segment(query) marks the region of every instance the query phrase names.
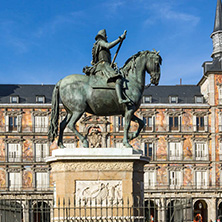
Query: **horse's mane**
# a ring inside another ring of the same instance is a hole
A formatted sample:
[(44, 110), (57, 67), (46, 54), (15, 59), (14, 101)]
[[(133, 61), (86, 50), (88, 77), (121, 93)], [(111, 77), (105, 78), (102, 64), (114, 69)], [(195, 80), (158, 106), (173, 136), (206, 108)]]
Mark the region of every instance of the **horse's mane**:
[(134, 69), (136, 67), (135, 62), (136, 58), (137, 58), (142, 55), (145, 54), (147, 54), (151, 52), (147, 50), (148, 51), (140, 51), (133, 55), (128, 59), (120, 70), (126, 74), (127, 74), (130, 69)]

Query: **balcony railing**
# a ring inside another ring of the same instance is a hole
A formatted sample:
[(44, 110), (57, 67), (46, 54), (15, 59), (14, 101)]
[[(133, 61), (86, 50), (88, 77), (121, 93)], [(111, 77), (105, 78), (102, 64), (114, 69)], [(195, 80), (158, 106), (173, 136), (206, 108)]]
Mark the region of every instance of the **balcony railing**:
[(182, 185), (176, 184), (178, 185), (172, 184), (173, 185), (167, 184), (161, 184), (157, 183), (149, 184), (145, 182), (144, 183), (144, 189), (145, 191), (152, 190), (185, 190), (218, 190), (222, 190), (222, 186), (220, 185), (207, 185), (203, 183), (201, 183), (190, 185)]
[(0, 162), (10, 162), (14, 163), (27, 162), (45, 162), (45, 158), (48, 156), (37, 156), (39, 155), (35, 156), (32, 155), (28, 156), (23, 154), (23, 156), (21, 155), (14, 156), (13, 154), (13, 156), (9, 155), (5, 156), (0, 156)]
[[(183, 125), (176, 127), (169, 127), (171, 126), (166, 124), (160, 125), (161, 124), (156, 124), (152, 127), (144, 127), (143, 131), (141, 132), (170, 132), (174, 133), (181, 132), (187, 133), (185, 132), (209, 132), (211, 131), (211, 127), (207, 126), (206, 128), (204, 127), (199, 127), (191, 125)], [(30, 132), (43, 133), (47, 133), (49, 128), (49, 126), (42, 126), (42, 127), (31, 125), (33, 124), (27, 124), (29, 125), (24, 125), (11, 128), (10, 126), (2, 125), (0, 125), (0, 132)], [(122, 131), (124, 130), (124, 126), (120, 125), (118, 127), (118, 131)], [(219, 126), (219, 129), (222, 133), (222, 126)], [(71, 132), (70, 130), (66, 129), (65, 132)]]
[(25, 191), (53, 191), (53, 187), (50, 187), (50, 185), (46, 185), (30, 186), (28, 187), (23, 184), (12, 184), (8, 186), (0, 186), (0, 191), (20, 191), (18, 192)]

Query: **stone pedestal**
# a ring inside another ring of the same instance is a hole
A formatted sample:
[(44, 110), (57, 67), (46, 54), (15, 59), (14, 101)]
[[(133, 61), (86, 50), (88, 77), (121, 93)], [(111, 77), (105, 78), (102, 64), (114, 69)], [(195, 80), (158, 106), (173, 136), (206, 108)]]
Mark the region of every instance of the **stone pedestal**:
[(83, 200), (85, 206), (94, 206), (99, 204), (101, 206), (108, 206), (122, 203), (121, 200), (124, 200), (129, 206), (133, 206), (133, 199), (136, 198), (143, 199), (143, 172), (144, 164), (148, 163), (150, 159), (142, 155), (142, 153), (129, 148), (82, 148), (70, 149), (64, 148), (66, 149), (58, 149), (53, 151), (51, 157), (48, 157), (46, 161), (51, 164), (51, 171), (53, 176), (53, 180), (55, 184), (55, 198), (58, 205), (58, 199), (62, 200), (67, 198), (70, 199), (70, 206), (76, 206), (81, 205)]

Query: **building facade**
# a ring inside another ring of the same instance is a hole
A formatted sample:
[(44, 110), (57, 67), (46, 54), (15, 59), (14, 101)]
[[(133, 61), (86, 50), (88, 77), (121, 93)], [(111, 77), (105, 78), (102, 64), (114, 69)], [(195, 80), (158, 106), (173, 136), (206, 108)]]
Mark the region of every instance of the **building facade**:
[[(203, 221), (215, 220), (222, 217), (222, 90), (222, 11), (221, 0), (217, 0), (217, 5), (214, 30), (211, 36), (213, 43), (212, 61), (203, 62), (203, 76), (197, 85), (152, 86), (145, 89), (142, 104), (136, 115), (144, 120), (145, 126), (139, 137), (132, 141), (133, 149), (142, 149), (146, 155), (151, 158), (150, 164), (145, 166), (144, 181), (144, 189), (145, 199), (153, 199), (151, 204), (156, 207), (152, 213), (155, 221), (170, 221), (168, 211), (163, 207), (174, 204), (173, 198), (190, 198), (193, 206), (193, 216), (200, 215)], [(1, 196), (13, 197), (19, 194), (25, 197), (34, 195), (41, 196), (49, 200), (53, 200), (53, 183), (50, 174), (50, 166), (45, 163), (44, 159), (51, 154), (52, 150), (58, 148), (55, 142), (51, 143), (47, 137), (51, 108), (51, 96), (54, 85), (0, 85), (0, 184)], [(78, 123), (78, 130), (88, 136), (90, 147), (122, 147), (124, 120), (123, 116), (105, 117), (98, 117), (85, 114)], [(64, 143), (67, 148), (76, 148), (81, 147), (81, 143), (70, 130), (66, 129), (64, 135)], [(66, 115), (61, 105), (60, 110), (60, 120)], [(137, 124), (133, 123), (130, 130), (135, 131)], [(23, 205), (27, 204), (24, 200)]]

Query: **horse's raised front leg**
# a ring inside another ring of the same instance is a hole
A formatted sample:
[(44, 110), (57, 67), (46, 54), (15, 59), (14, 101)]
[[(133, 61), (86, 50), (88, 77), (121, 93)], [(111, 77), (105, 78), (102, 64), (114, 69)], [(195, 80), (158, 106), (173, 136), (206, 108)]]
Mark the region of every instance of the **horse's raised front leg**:
[(133, 114), (132, 118), (131, 120), (139, 124), (139, 126), (136, 132), (131, 133), (130, 132), (128, 136), (129, 140), (133, 140), (135, 138), (139, 136), (139, 134), (143, 128), (145, 124), (144, 121)]
[(59, 137), (58, 142), (58, 146), (61, 148), (65, 148), (64, 144), (63, 143), (63, 133), (67, 125), (70, 120), (71, 116), (72, 115), (68, 113), (65, 117), (60, 124)]
[(76, 128), (76, 123), (80, 118), (82, 116), (83, 112), (74, 111), (68, 124), (68, 128), (72, 130), (76, 136), (80, 139), (83, 145), (83, 147), (88, 148), (89, 146), (89, 144), (85, 137), (80, 133), (78, 131)]
[(129, 143), (128, 136), (130, 125), (130, 123), (132, 118), (133, 112), (134, 114), (134, 109), (127, 109), (125, 113), (125, 117), (124, 132), (123, 145), (127, 148), (132, 148), (132, 147)]

